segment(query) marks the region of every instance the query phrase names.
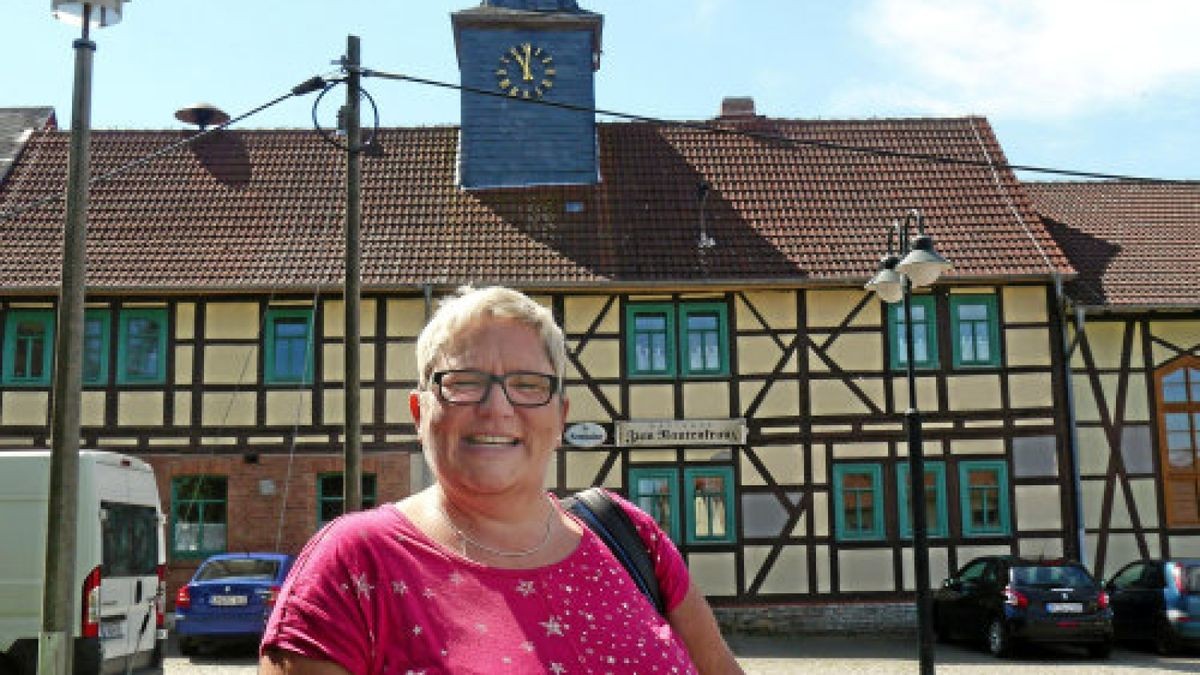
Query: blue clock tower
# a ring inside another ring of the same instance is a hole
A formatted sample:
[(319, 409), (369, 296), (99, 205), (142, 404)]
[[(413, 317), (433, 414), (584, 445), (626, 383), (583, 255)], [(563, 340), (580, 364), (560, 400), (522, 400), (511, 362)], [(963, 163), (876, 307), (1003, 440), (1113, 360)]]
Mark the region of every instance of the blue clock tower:
[(598, 180), (595, 113), (547, 105), (559, 102), (589, 110), (595, 106), (594, 73), (599, 67), (603, 16), (580, 9), (574, 0), (486, 0), (480, 6), (451, 14), (462, 86), (495, 95), (464, 91), (461, 96), (461, 124), (459, 170), (461, 186), (470, 189), (562, 184), (595, 184)]

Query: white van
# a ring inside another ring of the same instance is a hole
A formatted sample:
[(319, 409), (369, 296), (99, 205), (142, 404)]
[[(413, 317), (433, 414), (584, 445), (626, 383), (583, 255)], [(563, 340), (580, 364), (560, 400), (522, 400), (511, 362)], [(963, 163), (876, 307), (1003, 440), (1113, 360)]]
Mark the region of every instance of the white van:
[[(167, 633), (163, 624), (165, 556), (162, 512), (152, 467), (141, 460), (113, 452), (82, 450), (79, 457), (78, 506), (74, 584), (74, 673), (93, 675), (161, 665)], [(0, 450), (0, 671), (32, 675), (36, 670), (42, 604), (50, 465), (49, 450)]]

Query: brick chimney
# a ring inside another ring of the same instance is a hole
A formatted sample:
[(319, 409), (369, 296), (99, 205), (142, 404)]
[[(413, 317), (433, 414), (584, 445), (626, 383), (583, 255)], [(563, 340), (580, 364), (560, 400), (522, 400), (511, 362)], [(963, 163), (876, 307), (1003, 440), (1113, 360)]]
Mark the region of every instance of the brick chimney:
[(755, 104), (752, 97), (737, 97), (732, 96), (723, 98), (719, 118), (752, 118), (757, 117), (755, 108)]

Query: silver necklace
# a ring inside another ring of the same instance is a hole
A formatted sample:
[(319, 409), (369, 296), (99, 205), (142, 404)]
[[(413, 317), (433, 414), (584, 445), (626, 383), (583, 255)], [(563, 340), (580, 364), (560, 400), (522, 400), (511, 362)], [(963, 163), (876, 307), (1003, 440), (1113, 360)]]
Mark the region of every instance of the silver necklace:
[(495, 548), (478, 541), (470, 536), (454, 522), (440, 502), (436, 503), (436, 507), (461, 543), (462, 554), (466, 557), (466, 544), (470, 544), (478, 549), (499, 557), (510, 558), (525, 557), (536, 553), (545, 547), (550, 539), (552, 517), (555, 512), (547, 497), (547, 505), (548, 509), (543, 536), (540, 542), (529, 548), (517, 551), (508, 551)]

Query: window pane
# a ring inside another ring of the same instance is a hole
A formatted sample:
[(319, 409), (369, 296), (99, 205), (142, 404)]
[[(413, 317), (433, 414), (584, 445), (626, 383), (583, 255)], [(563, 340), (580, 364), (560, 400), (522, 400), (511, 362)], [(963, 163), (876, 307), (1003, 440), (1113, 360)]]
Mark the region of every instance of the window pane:
[(982, 321), (986, 322), (987, 318), (987, 309), (985, 305), (979, 304), (960, 304), (958, 307), (958, 314), (960, 321), (969, 322)]
[(273, 375), (278, 378), (301, 380), (306, 376), (306, 369), (309, 339), (308, 320), (303, 317), (282, 317), (274, 320)]
[(698, 537), (726, 537), (724, 479), (720, 476), (710, 476), (697, 476), (693, 478), (693, 491), (695, 522), (695, 532)]
[(1194, 403), (1200, 403), (1200, 369), (1193, 368), (1189, 369), (1190, 391), (1190, 401)]
[(977, 360), (975, 349), (974, 332), (970, 323), (959, 323), (960, 357), (963, 362), (972, 362)]
[(103, 372), (104, 346), (104, 338), (105, 320), (98, 318), (87, 318), (85, 322), (84, 348), (83, 359), (83, 381), (93, 383), (101, 380)]
[(134, 316), (128, 318), (126, 322), (125, 371), (127, 376), (137, 379), (158, 379), (160, 371), (159, 338), (161, 327), (157, 320), (149, 317)]
[(652, 516), (657, 523), (666, 531), (670, 531), (671, 514), (670, 499), (670, 481), (665, 477), (637, 477), (634, 487), (635, 491), (634, 500), (643, 511)]
[(842, 490), (843, 520), (848, 534), (864, 534), (872, 531), (874, 526), (874, 485), (870, 475), (859, 473), (847, 473), (842, 475)]
[(968, 471), (968, 496), (970, 524), (974, 529), (983, 530), (995, 530), (1001, 527), (1000, 515), (998, 510), (1000, 493), (998, 472), (992, 469), (973, 469)]
[(14, 376), (20, 379), (32, 379), (45, 377), (44, 363), (46, 344), (45, 323), (37, 320), (22, 320), (16, 325)]
[(651, 369), (657, 371), (665, 371), (667, 368), (667, 355), (666, 334), (656, 334), (651, 336), (652, 341), (651, 348)]
[(1173, 403), (1186, 402), (1188, 394), (1186, 380), (1185, 382), (1186, 370), (1180, 369), (1172, 372), (1162, 377), (1163, 397), (1164, 402)]

